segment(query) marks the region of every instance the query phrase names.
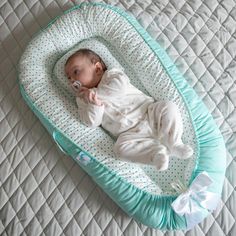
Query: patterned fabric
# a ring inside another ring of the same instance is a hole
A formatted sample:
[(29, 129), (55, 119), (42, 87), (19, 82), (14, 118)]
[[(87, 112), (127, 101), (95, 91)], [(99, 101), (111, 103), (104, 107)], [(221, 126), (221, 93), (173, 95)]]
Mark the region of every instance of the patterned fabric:
[[(1, 172), (1, 216), (0, 229), (3, 234), (16, 235), (36, 234), (107, 235), (130, 235), (134, 234), (141, 235), (145, 234), (162, 235), (159, 231), (148, 228), (135, 222), (128, 217), (105, 195), (75, 163), (58, 152), (47, 133), (22, 100), (16, 82), (16, 71), (15, 66), (24, 48), (34, 33), (47, 24), (52, 18), (73, 5), (72, 1), (49, 1), (4, 1), (0, 4), (1, 10), (1, 54), (1, 84), (0, 88), (1, 118)], [(126, 9), (133, 14), (148, 31), (167, 51), (184, 75), (202, 98), (212, 113), (224, 136), (228, 150), (228, 168), (226, 177), (222, 204), (217, 211), (188, 234), (196, 235), (214, 234), (223, 235), (235, 235), (235, 211), (233, 201), (235, 194), (234, 168), (235, 148), (235, 130), (234, 126), (235, 114), (235, 84), (234, 80), (235, 64), (235, 2), (199, 1), (158, 2), (144, 1), (111, 1), (110, 3)], [(184, 232), (177, 232), (179, 236)]]

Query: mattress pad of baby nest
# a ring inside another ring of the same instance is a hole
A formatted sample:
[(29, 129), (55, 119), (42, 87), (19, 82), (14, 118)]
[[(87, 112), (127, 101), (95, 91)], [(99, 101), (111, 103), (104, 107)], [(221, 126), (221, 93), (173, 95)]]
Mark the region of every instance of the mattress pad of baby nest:
[[(62, 16), (58, 17), (43, 30), (37, 34), (27, 47), (19, 63), (19, 80), (21, 92), (27, 103), (45, 126), (61, 149), (75, 160), (118, 205), (131, 216), (148, 226), (161, 229), (188, 229), (200, 222), (216, 207), (221, 194), (225, 171), (225, 148), (222, 136), (213, 119), (205, 106), (185, 80), (165, 52), (148, 34), (133, 17), (119, 9), (108, 5), (100, 4), (82, 4), (65, 12)], [(79, 122), (75, 100), (67, 84), (63, 69), (65, 61), (72, 52), (83, 47), (90, 48), (99, 54), (110, 68), (115, 67), (122, 67), (133, 84), (138, 88), (158, 101), (167, 100), (175, 102), (181, 111), (184, 125), (183, 141), (193, 147), (194, 153), (190, 159), (183, 160), (171, 156), (169, 169), (163, 172), (156, 171), (155, 167), (121, 161), (115, 158), (112, 148), (115, 141), (110, 135), (101, 128), (92, 129), (85, 126)]]

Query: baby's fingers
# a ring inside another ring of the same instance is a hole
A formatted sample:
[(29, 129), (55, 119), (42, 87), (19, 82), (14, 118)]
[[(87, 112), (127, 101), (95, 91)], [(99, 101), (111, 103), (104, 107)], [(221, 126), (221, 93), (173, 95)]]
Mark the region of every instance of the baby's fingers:
[(101, 106), (102, 104), (102, 103), (98, 98), (96, 92), (94, 96), (94, 101), (95, 105)]
[(95, 93), (92, 91), (90, 91), (88, 95), (88, 99), (90, 103), (94, 103), (94, 99)]

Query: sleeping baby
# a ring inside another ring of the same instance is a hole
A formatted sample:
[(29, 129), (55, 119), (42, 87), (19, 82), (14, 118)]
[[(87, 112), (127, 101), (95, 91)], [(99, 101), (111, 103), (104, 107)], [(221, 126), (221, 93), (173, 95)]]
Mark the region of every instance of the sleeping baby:
[(75, 91), (79, 114), (82, 123), (89, 127), (95, 128), (101, 125), (106, 130), (117, 138), (113, 150), (118, 158), (128, 161), (141, 163), (155, 166), (157, 170), (162, 171), (167, 169), (169, 164), (169, 157), (173, 156), (184, 159), (191, 157), (193, 150), (189, 145), (183, 144), (182, 140), (183, 126), (180, 112), (175, 104), (169, 101), (156, 101), (151, 97), (146, 95), (131, 84), (129, 79), (125, 73), (120, 69), (115, 68), (108, 70), (102, 59), (94, 52), (88, 49), (80, 49), (68, 58), (65, 65), (65, 72), (70, 84)]

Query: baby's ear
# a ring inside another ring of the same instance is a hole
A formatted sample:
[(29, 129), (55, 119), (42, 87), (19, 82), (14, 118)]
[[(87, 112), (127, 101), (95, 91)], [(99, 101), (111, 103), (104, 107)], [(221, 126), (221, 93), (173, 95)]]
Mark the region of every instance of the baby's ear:
[(98, 73), (103, 71), (102, 64), (100, 62), (96, 62), (95, 65), (95, 71)]

